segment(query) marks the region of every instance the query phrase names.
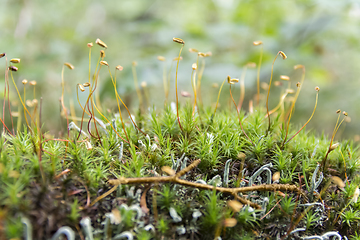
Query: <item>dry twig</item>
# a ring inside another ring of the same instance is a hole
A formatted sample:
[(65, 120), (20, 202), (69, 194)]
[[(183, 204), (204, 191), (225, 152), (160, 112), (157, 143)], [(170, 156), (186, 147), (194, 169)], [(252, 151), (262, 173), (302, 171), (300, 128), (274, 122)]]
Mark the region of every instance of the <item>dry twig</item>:
[(237, 200), (244, 204), (247, 204), (258, 209), (261, 209), (261, 206), (243, 198), (237, 195), (240, 193), (254, 191), (289, 191), (302, 193), (298, 186), (294, 185), (286, 184), (267, 184), (252, 186), (236, 188), (215, 187), (215, 186), (204, 184), (192, 182), (185, 180), (179, 178), (184, 175), (190, 171), (198, 165), (202, 160), (198, 159), (188, 166), (174, 175), (168, 176), (150, 177), (130, 178), (126, 178), (122, 177), (118, 179), (111, 179), (107, 182), (111, 185), (130, 184), (157, 183), (170, 182), (200, 189), (215, 190), (219, 192), (230, 194), (236, 197)]

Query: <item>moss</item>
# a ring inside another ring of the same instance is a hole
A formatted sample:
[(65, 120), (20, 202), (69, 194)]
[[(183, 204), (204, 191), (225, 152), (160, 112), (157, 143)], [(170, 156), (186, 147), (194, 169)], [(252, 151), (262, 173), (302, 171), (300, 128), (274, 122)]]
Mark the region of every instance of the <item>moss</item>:
[[(360, 168), (359, 149), (350, 140), (335, 142), (336, 133), (348, 114), (342, 117), (340, 111), (332, 136), (318, 136), (312, 131), (305, 131), (306, 123), (300, 127), (290, 124), (291, 115), (295, 108), (295, 102), (280, 101), (280, 107), (273, 111), (263, 108), (269, 102), (260, 102), (259, 106), (251, 106), (249, 111), (239, 110), (228, 86), (222, 85), (218, 94), (224, 95), (229, 90), (228, 98), (236, 106), (218, 108), (201, 101), (189, 101), (185, 104), (165, 102), (164, 108), (147, 108), (141, 100), (138, 110), (133, 116), (128, 108), (129, 119), (121, 115), (103, 114), (101, 103), (96, 96), (99, 72), (110, 64), (98, 64), (92, 78), (90, 68), (87, 89), (82, 94), (88, 94), (86, 103), (79, 102), (82, 112), (72, 112), (66, 106), (62, 95), (62, 118), (69, 122), (69, 136), (60, 138), (55, 138), (41, 132), (40, 107), (22, 105), (29, 119), (23, 131), (14, 132), (4, 123), (5, 131), (1, 137), (0, 162), (0, 195), (1, 203), (0, 220), (4, 222), (6, 236), (14, 238), (24, 235), (19, 230), (19, 219), (29, 219), (35, 239), (49, 239), (62, 226), (69, 225), (79, 240), (82, 234), (79, 230), (81, 226), (86, 236), (93, 235), (97, 239), (133, 235), (140, 239), (182, 238), (187, 239), (213, 239), (218, 236), (224, 239), (258, 238), (262, 239), (288, 235), (299, 236), (322, 235), (335, 230), (345, 236), (357, 236), (356, 230), (360, 223), (358, 197), (359, 172)], [(200, 82), (193, 79), (199, 80), (199, 69), (194, 67), (192, 77), (193, 90), (200, 96)], [(116, 78), (112, 78), (118, 109), (126, 106), (116, 91)], [(345, 188), (331, 181), (331, 176), (337, 176), (344, 180)], [(236, 208), (228, 204), (231, 199), (250, 205)], [(250, 187), (249, 191), (238, 193), (231, 192), (237, 187)], [(120, 179), (123, 184), (117, 186), (111, 179)], [(125, 185), (128, 180), (134, 181), (134, 186)], [(180, 177), (170, 177), (185, 170)], [(230, 85), (237, 82), (228, 76)], [(79, 124), (78, 115), (82, 116), (83, 124)], [(224, 226), (235, 221), (236, 226)], [(70, 123), (71, 119), (77, 120), (78, 124)], [(271, 179), (276, 171), (278, 178)], [(199, 53), (202, 57), (211, 55)], [(168, 80), (165, 73), (164, 84)], [(104, 61), (104, 54), (99, 60)]]

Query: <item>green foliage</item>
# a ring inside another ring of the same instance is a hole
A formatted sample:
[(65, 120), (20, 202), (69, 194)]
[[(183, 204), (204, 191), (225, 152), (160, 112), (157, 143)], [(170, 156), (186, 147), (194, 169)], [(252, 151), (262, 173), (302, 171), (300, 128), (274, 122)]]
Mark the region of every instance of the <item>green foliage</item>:
[(222, 211), (222, 207), (220, 203), (218, 201), (219, 194), (218, 194), (214, 191), (210, 192), (209, 192), (205, 198), (205, 203), (204, 201), (205, 209), (203, 221), (203, 228), (208, 229), (205, 231), (212, 231), (214, 228), (219, 222), (222, 216), (221, 211)]
[(309, 229), (317, 225), (319, 220), (320, 220), (320, 216), (318, 216), (318, 214), (311, 209), (312, 210), (309, 210), (306, 214), (305, 219), (306, 225), (306, 229)]
[(74, 199), (76, 200), (72, 203), (70, 207), (71, 209), (69, 216), (68, 216), (71, 221), (73, 222), (77, 222), (80, 216), (80, 214), (78, 199)]
[(349, 239), (354, 240), (360, 240), (360, 235), (357, 234), (357, 231), (355, 231), (355, 235), (354, 235)]
[(158, 193), (159, 193), (158, 202), (160, 207), (165, 209), (169, 210), (169, 209), (173, 203), (176, 197), (175, 191), (172, 189), (170, 185), (164, 185), (161, 192), (160, 190)]
[(285, 196), (285, 198), (281, 201), (281, 205), (280, 211), (279, 213), (285, 217), (293, 216), (292, 215), (296, 204), (292, 196)]
[(163, 235), (166, 234), (166, 233), (169, 229), (168, 221), (165, 219), (163, 218), (165, 217), (160, 217), (160, 218), (157, 224), (157, 228), (159, 232)]
[(345, 211), (345, 212), (341, 214), (342, 218), (342, 222), (344, 223), (349, 227), (354, 227), (358, 226), (360, 222), (359, 223), (360, 217), (360, 211), (356, 210), (351, 209), (353, 208), (348, 208), (350, 209)]
[[(32, 122), (21, 132), (12, 133), (5, 124), (1, 138), (0, 165), (0, 210), (5, 212), (0, 220), (4, 220), (8, 236), (16, 237), (19, 232), (18, 216), (30, 217), (38, 239), (49, 239), (59, 226), (69, 225), (69, 229), (79, 229), (79, 223), (86, 234), (99, 238), (103, 236), (117, 238), (133, 236), (138, 239), (165, 238), (193, 238), (202, 236), (206, 239), (212, 239), (216, 236), (231, 239), (244, 237), (273, 238), (284, 237), (294, 227), (306, 227), (306, 234), (318, 234), (335, 229), (342, 233), (355, 234), (360, 221), (360, 209), (357, 197), (360, 180), (359, 148), (351, 141), (342, 141), (334, 145), (335, 134), (341, 124), (337, 124), (332, 137), (316, 137), (314, 132), (307, 132), (295, 125), (290, 125), (288, 139), (298, 133), (291, 141), (284, 143), (287, 121), (294, 98), (286, 98), (280, 109), (272, 113), (269, 128), (267, 123), (269, 119), (261, 105), (249, 108), (248, 113), (243, 107), (238, 116), (233, 106), (220, 109), (216, 113), (208, 102), (200, 100), (195, 108), (192, 101), (182, 99), (179, 105), (179, 119), (173, 102), (166, 102), (164, 108), (147, 109), (151, 101), (148, 97), (146, 85), (141, 85), (147, 104), (140, 104), (134, 116), (116, 114), (110, 107), (106, 114), (100, 113), (105, 109), (94, 86), (105, 89), (106, 82), (99, 81), (100, 70), (110, 65), (101, 57), (94, 74), (89, 70), (89, 86), (84, 94), (88, 94), (88, 102), (79, 101), (84, 118), (79, 118), (79, 112), (71, 108), (70, 114), (61, 97), (61, 116), (67, 120), (82, 121), (80, 126), (73, 122), (67, 126), (71, 132), (67, 137), (57, 138), (43, 134), (37, 126), (40, 122), (36, 109), (33, 110)], [(200, 164), (180, 176), (174, 175), (198, 159), (202, 160)], [(237, 199), (246, 205), (234, 210), (229, 202)], [(242, 187), (249, 187), (246, 192), (224, 191), (238, 187), (237, 182)], [(114, 186), (114, 177), (125, 181), (121, 186)], [(128, 186), (126, 181), (130, 178), (135, 178), (136, 186)], [(338, 183), (329, 182), (332, 176), (340, 179)], [(311, 209), (318, 204), (329, 208)], [(205, 58), (199, 58), (201, 63), (198, 67), (204, 66)], [(225, 225), (236, 221), (237, 227)], [(277, 171), (279, 179), (272, 179)], [(185, 179), (191, 183), (184, 187)], [(318, 222), (321, 222), (321, 228), (317, 229)], [(306, 210), (301, 206), (310, 206)], [(120, 101), (120, 94), (115, 99)], [(344, 189), (342, 179), (346, 182)], [(218, 188), (213, 189), (207, 184)]]
[(5, 226), (6, 232), (6, 238), (9, 239), (21, 238), (22, 234), (22, 225), (21, 221), (19, 217), (15, 218), (10, 219), (12, 220), (7, 221)]
[(254, 227), (259, 224), (257, 221), (255, 210), (249, 207), (246, 207), (240, 211), (237, 215), (237, 219), (239, 226), (241, 226), (245, 228), (250, 227)]

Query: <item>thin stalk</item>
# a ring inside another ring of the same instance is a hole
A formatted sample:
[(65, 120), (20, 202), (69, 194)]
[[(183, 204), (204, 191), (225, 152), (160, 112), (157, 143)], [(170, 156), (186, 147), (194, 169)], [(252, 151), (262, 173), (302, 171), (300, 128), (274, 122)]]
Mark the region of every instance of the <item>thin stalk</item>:
[[(114, 88), (116, 100), (120, 117), (120, 118), (122, 125), (123, 130), (127, 140), (128, 140), (129, 143), (130, 141), (127, 134), (125, 127), (125, 125), (123, 121), (120, 105), (118, 99), (117, 101), (118, 97), (117, 86), (116, 69), (115, 72), (115, 78), (113, 79), (110, 69), (111, 68), (108, 68)], [(131, 118), (131, 115), (130, 116)]]
[(39, 152), (38, 150), (39, 165), (43, 181), (44, 185), (45, 183), (45, 176), (44, 171), (42, 165), (42, 147), (42, 142), (41, 125), (41, 118), (42, 100), (42, 96), (40, 99), (40, 107), (38, 123), (37, 128), (37, 133), (39, 137)]
[[(101, 111), (102, 111), (100, 99), (100, 92), (98, 91), (96, 91), (94, 95), (95, 95), (95, 100), (96, 104)], [(102, 50), (100, 53), (101, 62), (102, 60), (103, 62), (105, 55), (105, 50)], [(99, 81), (98, 86), (100, 83)], [(104, 54), (102, 54), (103, 52)], [(99, 79), (99, 76), (98, 77)], [(98, 79), (97, 80), (98, 82)]]
[[(96, 71), (99, 75), (99, 71), (97, 72), (97, 69), (99, 65), (101, 57), (99, 55), (98, 61), (95, 68), (95, 72), (91, 81), (91, 83), (89, 87), (89, 94), (86, 102), (84, 105), (82, 116), (82, 121), (81, 119), (80, 123), (81, 121), (79, 134), (77, 138), (78, 139), (79, 139), (82, 131), (83, 121), (86, 108), (86, 106), (88, 106), (90, 98), (92, 97), (93, 91), (95, 90), (97, 82), (97, 81), (94, 80), (97, 79), (96, 75)], [(90, 81), (91, 76), (90, 73), (90, 60), (89, 62), (89, 83)], [(91, 56), (90, 51), (91, 53), (91, 49), (90, 47), (89, 53), (89, 57)], [(101, 64), (100, 67), (101, 69)], [(89, 114), (90, 116), (90, 111)], [(94, 90), (92, 89), (94, 88)]]
[(199, 69), (197, 83), (197, 89), (199, 101), (200, 105), (202, 106), (202, 102), (201, 89), (201, 82), (203, 74), (205, 67), (205, 60), (203, 56), (202, 59), (201, 68)]
[(257, 102), (257, 106), (259, 106), (260, 92), (260, 71), (262, 62), (263, 52), (263, 45), (261, 45), (261, 50), (259, 60), (257, 72), (257, 95), (256, 100)]
[[(98, 106), (94, 105), (95, 108), (100, 115), (107, 121), (114, 131), (118, 136), (119, 137), (124, 141), (127, 143), (129, 143), (128, 141), (129, 141), (128, 137), (127, 136), (126, 131), (125, 134), (128, 140), (127, 142), (125, 139), (123, 139), (112, 125), (110, 121), (105, 117), (97, 107)], [(93, 116), (89, 113), (85, 111), (87, 110), (83, 108), (79, 100), (79, 97), (78, 100), (80, 106), (83, 110), (84, 111), (90, 116)], [(78, 89), (77, 91), (77, 98), (78, 96)], [(76, 117), (75, 119), (77, 119)]]
[(333, 143), (333, 141), (335, 137), (336, 133), (341, 125), (344, 121), (347, 115), (347, 113), (340, 123), (339, 124), (340, 115), (339, 113), (336, 124), (335, 125), (329, 146), (329, 147), (323, 160), (321, 164), (323, 168), (324, 173), (326, 169), (326, 163), (328, 155), (332, 150), (331, 148)]
[[(122, 100), (117, 91), (116, 82), (116, 78), (114, 80), (110, 71), (110, 68), (109, 71), (114, 88), (116, 97), (118, 103), (118, 98), (119, 99), (126, 109), (132, 122), (137, 129), (145, 136), (147, 135), (137, 126), (137, 125), (133, 119), (131, 114), (125, 103)], [(125, 129), (125, 128), (121, 115), (120, 105), (118, 104), (119, 112), (121, 120), (126, 137), (127, 135)], [(114, 76), (116, 77), (116, 75)], [(127, 138), (128, 140), (128, 137)]]
[[(30, 128), (27, 117), (25, 108), (23, 108), (24, 116), (26, 123), (28, 127), (29, 128)], [(26, 102), (26, 88), (24, 85), (24, 102)]]
[(178, 89), (177, 84), (178, 68), (180, 59), (182, 50), (183, 50), (184, 46), (184, 44), (182, 44), (182, 46), (179, 52), (179, 56), (178, 57), (176, 71), (175, 84), (176, 90), (175, 88), (176, 92), (176, 103), (177, 117), (178, 123), (181, 130), (182, 132), (183, 130), (183, 129), (180, 122), (179, 114), (178, 97)]
[(95, 94), (95, 102), (97, 106), (100, 110), (101, 111), (103, 111), (102, 106), (101, 108), (100, 95), (100, 91), (96, 91)]
[[(5, 119), (5, 110), (6, 100), (6, 96), (8, 93), (8, 98), (9, 100), (9, 87), (8, 74), (9, 70), (7, 66), (7, 57), (5, 63), (6, 68), (5, 75), (4, 93), (3, 106), (3, 115), (1, 119), (0, 117), (0, 120), (3, 125), (3, 127), (2, 132), (5, 133), (5, 128), (13, 137), (15, 133), (10, 131), (4, 122), (3, 119)], [(10, 110), (10, 103), (8, 100), (9, 107)], [(12, 120), (11, 112), (10, 115), (10, 116)]]
[[(6, 61), (6, 68), (7, 70), (5, 72), (5, 87), (4, 98), (3, 115), (3, 119), (5, 119), (5, 105), (6, 101), (5, 100), (6, 92), (6, 88), (7, 86), (7, 90), (8, 106), (12, 127), (12, 135), (15, 135), (14, 128), (13, 119), (11, 111), (10, 98), (10, 93), (8, 75), (9, 70), (7, 66), (7, 57), (5, 57)], [(9, 132), (11, 133), (10, 130)]]
[(23, 101), (21, 97), (20, 93), (15, 83), (12, 72), (10, 71), (11, 78), (16, 90), (21, 103), (27, 113), (29, 114), (31, 119), (35, 126), (36, 126), (36, 124), (30, 113), (26, 107), (26, 106)]
[(309, 123), (313, 116), (316, 110), (317, 105), (318, 101), (318, 97), (319, 91), (317, 91), (316, 95), (316, 99), (314, 108), (312, 113), (310, 117), (304, 125), (290, 138), (285, 142), (286, 138), (284, 141), (282, 145), (282, 147), (290, 141), (299, 133), (300, 133), (301, 130)]
[(278, 104), (275, 108), (270, 111), (269, 110), (269, 115), (273, 114), (275, 112), (282, 106), (283, 106), (283, 103), (285, 99), (288, 94), (288, 92), (287, 92), (283, 94), (282, 94), (280, 98), (280, 100)]
[(273, 75), (273, 71), (275, 60), (276, 62), (277, 57), (279, 54), (278, 52), (274, 60), (273, 61), (271, 69), (271, 73), (269, 85), (268, 90), (266, 104), (267, 111), (268, 123), (268, 131), (269, 133), (270, 129), (271, 124), (269, 111), (268, 102), (270, 91)]
[[(63, 65), (61, 75), (61, 84), (62, 88), (61, 103), (63, 110), (64, 111), (67, 123), (67, 126), (69, 126), (69, 121), (67, 111), (67, 109), (64, 104), (64, 84), (65, 86), (64, 81), (64, 71), (65, 65)], [(67, 127), (68, 137), (70, 133), (70, 131)], [(34, 87), (34, 100), (35, 98), (35, 85)]]
[(281, 55), (283, 59), (286, 59), (287, 57), (284, 52), (280, 51), (279, 51), (275, 57), (274, 61), (273, 61), (271, 69), (271, 73), (269, 85), (268, 90), (266, 103), (267, 113), (269, 123), (268, 127), (268, 131), (266, 132), (269, 132), (270, 131), (271, 123), (270, 119), (268, 103), (269, 97), (271, 86), (273, 76), (273, 72), (274, 64), (279, 54), (280, 55)]
[(191, 80), (193, 92), (194, 92), (194, 103), (193, 107), (192, 116), (196, 115), (195, 114), (195, 110), (197, 102), (197, 94), (196, 79), (196, 70), (195, 73), (193, 69), (192, 71), (192, 75), (191, 73), (192, 78)]
[[(95, 116), (94, 105), (96, 109), (95, 102), (93, 97), (93, 93), (90, 100), (92, 111), (90, 111), (89, 107), (89, 103), (88, 106), (87, 104), (89, 112), (93, 115), (90, 116), (90, 119), (93, 118), (94, 127), (100, 143), (101, 145), (101, 138), (99, 133), (97, 127)], [(95, 85), (96, 83), (95, 89), (94, 87), (93, 92), (95, 92), (95, 90), (98, 84), (98, 80), (99, 74), (101, 67), (101, 65), (99, 69), (97, 76), (96, 81)], [(89, 129), (90, 124), (90, 120), (88, 123), (88, 131)], [(90, 135), (91, 135), (91, 133), (89, 130)]]
[[(111, 78), (114, 86), (115, 95), (117, 101), (116, 101), (117, 103), (119, 114), (122, 125), (123, 130), (126, 137), (129, 142), (130, 142), (130, 141), (127, 134), (125, 127), (125, 125), (123, 121), (120, 105), (118, 100), (117, 99), (118, 99), (117, 95), (118, 97), (117, 88), (117, 78), (116, 69), (115, 72), (115, 77), (113, 81), (112, 76), (110, 72)], [(110, 70), (109, 68), (109, 73), (110, 71)], [(131, 115), (130, 116), (131, 118)]]
[[(6, 98), (7, 88), (6, 88), (8, 84), (7, 82), (9, 81), (7, 81), (8, 75), (8, 71), (9, 71), (7, 67), (7, 59), (6, 57), (5, 66), (5, 74), (4, 79), (5, 77), (4, 92), (3, 106), (3, 110), (2, 114), (3, 112), (2, 118), (1, 120), (1, 117), (0, 119), (3, 124), (3, 128), (2, 130), (3, 134), (5, 132), (5, 128), (7, 129), (6, 125), (2, 122), (4, 121), (2, 120), (3, 119), (5, 119), (5, 112)], [(9, 132), (11, 133), (10, 130)]]
[(213, 115), (214, 117), (217, 110), (218, 105), (221, 92), (222, 89), (224, 84), (226, 81), (226, 79), (225, 79), (220, 87), (218, 94), (217, 101), (216, 102), (215, 109)]
[(230, 95), (233, 102), (237, 111), (237, 115), (238, 115), (239, 122), (241, 129), (244, 134), (252, 144), (252, 145), (256, 146), (255, 145), (253, 142), (248, 136), (244, 130), (242, 124), (239, 110), (238, 109), (232, 94), (231, 87), (232, 84), (230, 84)]
[(288, 135), (290, 121), (295, 107), (295, 104), (299, 95), (300, 91), (304, 81), (305, 77), (305, 67), (301, 65), (300, 65), (303, 71), (302, 72), (302, 76), (300, 84), (300, 86), (298, 86), (298, 88), (294, 97), (294, 100), (292, 102), (291, 109), (290, 107), (289, 114), (289, 118), (287, 119), (286, 132), (284, 142), (285, 142)]
[(241, 110), (245, 95), (245, 82), (244, 84), (245, 78), (247, 67), (247, 66), (246, 64), (243, 68), (243, 71), (240, 78), (240, 94), (239, 101), (237, 109), (240, 111)]
[(350, 184), (347, 176), (346, 169), (346, 164), (344, 156), (341, 150), (341, 148), (339, 151), (342, 157), (344, 165), (344, 172), (345, 178), (348, 184), (349, 186)]

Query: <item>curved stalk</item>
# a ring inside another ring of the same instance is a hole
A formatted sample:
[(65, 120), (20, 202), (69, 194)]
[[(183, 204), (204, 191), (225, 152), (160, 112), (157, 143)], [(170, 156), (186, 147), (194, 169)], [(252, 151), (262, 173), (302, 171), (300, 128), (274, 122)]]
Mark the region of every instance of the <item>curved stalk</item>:
[(260, 71), (262, 62), (263, 52), (263, 47), (261, 44), (261, 50), (259, 60), (257, 74), (257, 99), (256, 97), (257, 102), (257, 106), (259, 106), (260, 92)]
[(281, 55), (283, 59), (286, 59), (287, 58), (284, 52), (280, 51), (279, 51), (275, 57), (275, 58), (272, 64), (270, 80), (268, 90), (266, 103), (267, 113), (269, 123), (268, 128), (268, 133), (270, 130), (271, 123), (270, 119), (268, 103), (269, 97), (271, 86), (273, 76), (273, 72), (274, 64), (279, 54), (280, 55)]
[(253, 142), (248, 136), (244, 130), (242, 124), (239, 110), (238, 109), (232, 94), (231, 89), (231, 85), (233, 84), (230, 84), (230, 95), (233, 102), (237, 111), (238, 119), (239, 117), (239, 122), (241, 129), (244, 134), (252, 144), (252, 145), (256, 146), (255, 145)]
[(178, 68), (181, 55), (182, 49), (183, 51), (184, 45), (185, 44), (183, 41), (182, 45), (181, 49), (180, 49), (178, 58), (177, 62), (176, 73), (175, 79), (176, 101), (177, 118), (179, 126), (181, 130), (182, 131), (183, 131), (180, 121), (179, 115), (178, 98), (178, 91), (177, 82)]
[(310, 117), (304, 125), (290, 138), (285, 142), (286, 138), (284, 141), (282, 145), (282, 147), (294, 138), (305, 126), (309, 123), (313, 116), (316, 110), (317, 105), (318, 101), (318, 96), (319, 92), (317, 89), (315, 104), (313, 111)]
[(304, 81), (305, 77), (305, 67), (302, 65), (297, 65), (294, 67), (295, 69), (302, 68), (302, 76), (300, 84), (298, 87), (298, 88), (294, 97), (294, 101), (293, 99), (292, 104), (289, 111), (289, 117), (287, 121), (286, 130), (286, 132), (284, 142), (285, 142), (288, 135), (289, 126), (292, 115), (294, 110), (295, 104), (299, 95), (300, 91)]

